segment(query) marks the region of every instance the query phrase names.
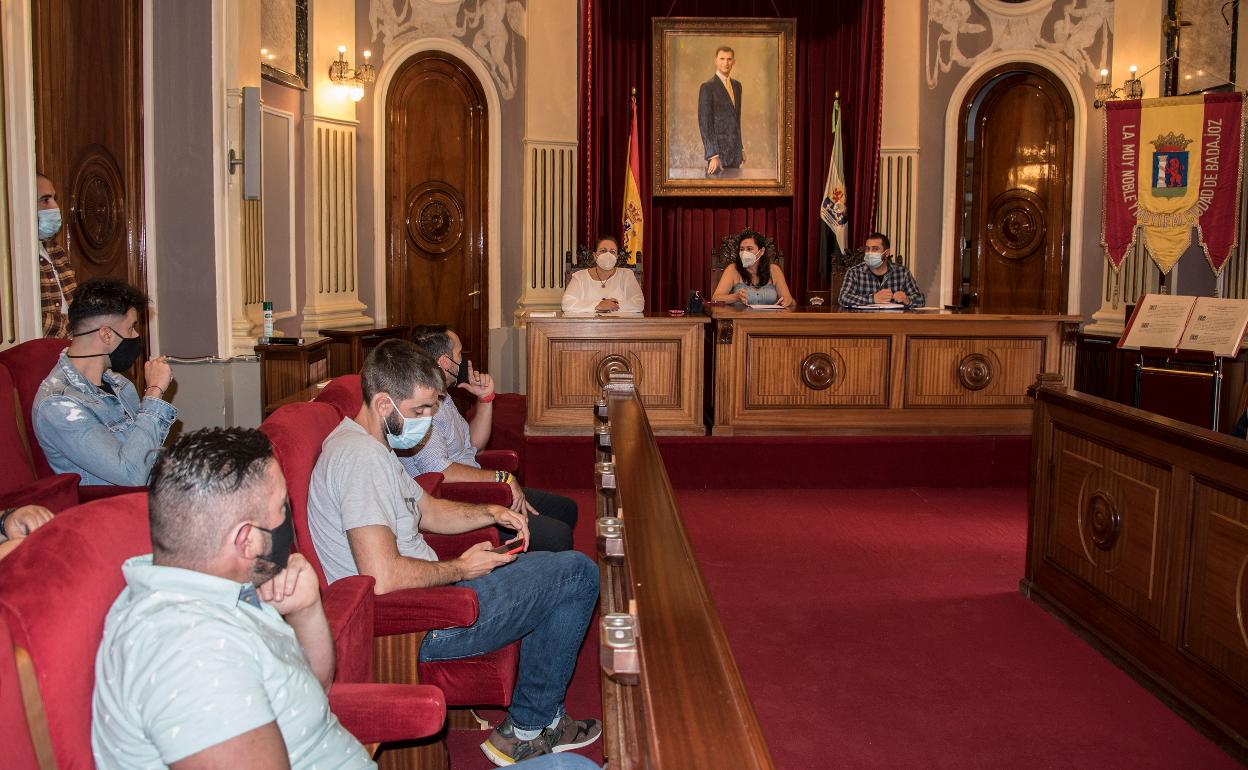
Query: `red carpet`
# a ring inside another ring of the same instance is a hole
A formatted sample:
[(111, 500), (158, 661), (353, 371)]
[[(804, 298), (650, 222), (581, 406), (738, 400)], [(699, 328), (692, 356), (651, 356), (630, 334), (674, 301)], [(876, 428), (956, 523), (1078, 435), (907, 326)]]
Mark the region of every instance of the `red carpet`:
[[(1016, 590), (1024, 565), (1026, 502), (1023, 489), (908, 489), (880, 490), (739, 490), (678, 492), (678, 502), (778, 768), (1229, 768), (1237, 763), (1093, 649)], [(593, 638), (583, 651), (567, 702), (572, 714), (601, 716)], [(485, 733), (451, 736), (453, 766), (458, 770), (490, 767), (475, 747)], [(589, 551), (592, 530), (583, 522), (577, 534), (578, 547)], [(588, 492), (564, 492), (578, 498), (585, 518), (592, 510)]]

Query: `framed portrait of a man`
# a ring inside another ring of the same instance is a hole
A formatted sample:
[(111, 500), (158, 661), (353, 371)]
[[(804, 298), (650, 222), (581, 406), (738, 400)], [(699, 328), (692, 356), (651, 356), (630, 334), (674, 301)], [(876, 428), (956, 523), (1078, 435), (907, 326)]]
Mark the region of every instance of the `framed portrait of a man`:
[(713, 195), (792, 196), (795, 80), (795, 19), (655, 17), (652, 21), (653, 43), (653, 138), (652, 175), (654, 195)]

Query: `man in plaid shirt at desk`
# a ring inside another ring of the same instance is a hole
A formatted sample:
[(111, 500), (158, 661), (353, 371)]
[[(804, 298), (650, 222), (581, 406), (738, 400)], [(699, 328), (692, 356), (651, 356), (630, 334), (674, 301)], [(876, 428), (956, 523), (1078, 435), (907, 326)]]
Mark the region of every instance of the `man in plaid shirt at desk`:
[(843, 307), (855, 307), (873, 304), (897, 303), (912, 308), (923, 307), (925, 299), (909, 270), (903, 265), (894, 264), (891, 259), (890, 242), (886, 235), (876, 232), (867, 237), (864, 248), (864, 262), (851, 268), (846, 272), (838, 300)]

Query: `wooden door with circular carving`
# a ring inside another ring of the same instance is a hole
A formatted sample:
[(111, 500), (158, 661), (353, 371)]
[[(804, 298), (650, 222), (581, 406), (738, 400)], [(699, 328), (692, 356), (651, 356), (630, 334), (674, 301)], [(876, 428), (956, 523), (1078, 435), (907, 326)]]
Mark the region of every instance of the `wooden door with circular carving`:
[(413, 56), (398, 69), (386, 96), (385, 166), (387, 262), (386, 277), (387, 321), (393, 324), (445, 324), (455, 329), (463, 341), (466, 356), (478, 368), (487, 368), (488, 292), (485, 256), (487, 252), (488, 116), (484, 93), (474, 74), (458, 58), (432, 50)]
[[(142, 118), (142, 4), (120, 0), (95, 0), (88, 4), (73, 0), (38, 0), (32, 3), (32, 51), (36, 64), (35, 89), (36, 153), (38, 166), (55, 184), (64, 224), (58, 237), (64, 246), (80, 284), (93, 277), (122, 279), (147, 291)], [(140, 329), (146, 344), (147, 312), (140, 313)], [(143, 369), (141, 359), (130, 372), (140, 382)]]
[(962, 207), (958, 241), (962, 247), (963, 269), (956, 278), (955, 294), (982, 312), (1036, 314), (1066, 313), (1072, 161), (1072, 105), (1066, 89), (1052, 74), (1037, 66), (1016, 63), (986, 74), (969, 92), (962, 109), (958, 197)]

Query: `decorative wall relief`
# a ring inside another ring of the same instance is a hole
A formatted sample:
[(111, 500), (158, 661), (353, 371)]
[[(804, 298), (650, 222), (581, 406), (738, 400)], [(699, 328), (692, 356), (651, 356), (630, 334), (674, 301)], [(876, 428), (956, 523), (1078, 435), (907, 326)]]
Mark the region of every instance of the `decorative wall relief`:
[(373, 43), (385, 54), (391, 47), (413, 39), (436, 37), (455, 39), (471, 49), (488, 67), (504, 99), (511, 99), (515, 93), (518, 75), (516, 46), (517, 39), (526, 37), (526, 13), (524, 0), (371, 0), (369, 14)]
[(979, 60), (1002, 51), (1042, 49), (1062, 58), (1094, 81), (1108, 61), (1108, 43), (1113, 23), (1113, 0), (1030, 0), (1023, 2), (1000, 0), (928, 0), (925, 75), (929, 89), (935, 89), (942, 74), (950, 72), (954, 65), (969, 69)]

